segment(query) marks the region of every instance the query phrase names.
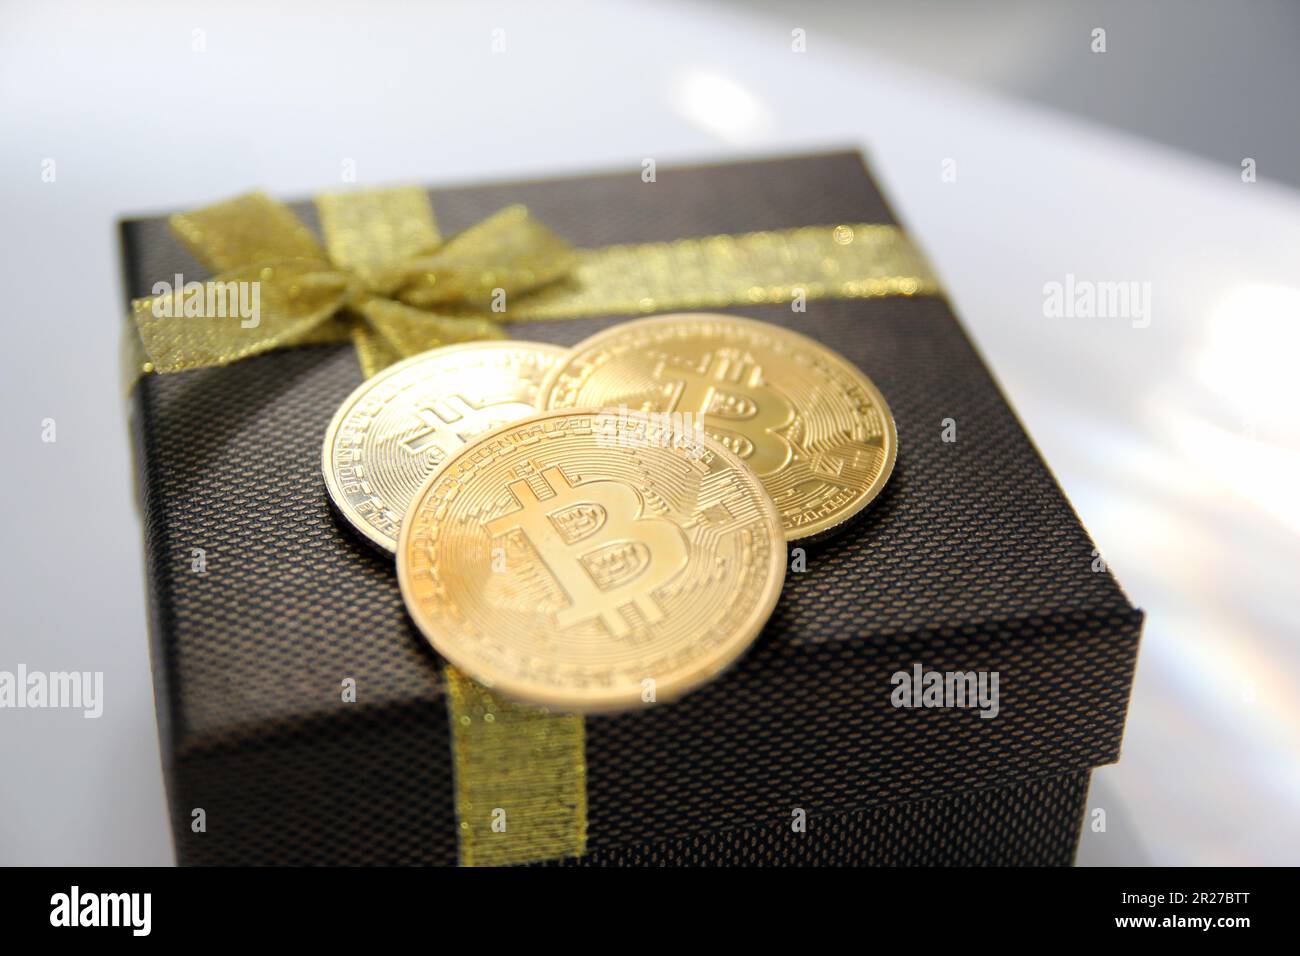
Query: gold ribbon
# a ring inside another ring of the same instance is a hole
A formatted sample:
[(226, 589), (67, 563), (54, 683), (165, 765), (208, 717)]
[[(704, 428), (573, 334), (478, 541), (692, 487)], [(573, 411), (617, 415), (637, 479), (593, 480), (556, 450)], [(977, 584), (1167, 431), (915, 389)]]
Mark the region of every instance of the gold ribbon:
[[(132, 315), (139, 334), (128, 357), (134, 376), (216, 366), (283, 347), (352, 340), (367, 377), (403, 357), (453, 342), (505, 336), (501, 323), (788, 302), (802, 299), (937, 294), (938, 285), (921, 255), (898, 228), (881, 224), (844, 224), (573, 250), (519, 206), (508, 207), (444, 243), (425, 192), (416, 187), (322, 195), (315, 200), (326, 247), (283, 205), (257, 192), (170, 219), (174, 231), (216, 277), (132, 302)], [(587, 824), (584, 720), (504, 701), (449, 666), (445, 669), (454, 763), (460, 857), (462, 865), (504, 865), (580, 855), (585, 851)], [(259, 310), (255, 322), (208, 307), (238, 300), (243, 283), (257, 283)]]
[(587, 823), (584, 721), (580, 715), (557, 715), (501, 699), (448, 665), (446, 670), (453, 751), (461, 865), (469, 866), (504, 865), (581, 855), (585, 851)]
[[(321, 195), (315, 200), (327, 248), (283, 205), (257, 192), (170, 219), (174, 231), (216, 277), (132, 301), (132, 314), (145, 355), (134, 371), (164, 373), (224, 364), (281, 347), (353, 340), (366, 376), (406, 356), (449, 343), (505, 336), (501, 323), (786, 302), (802, 298), (935, 294), (939, 287), (921, 255), (897, 227), (881, 224), (844, 224), (573, 250), (520, 206), (510, 206), (443, 243), (425, 192), (414, 187)], [(220, 307), (256, 283), (260, 309), (254, 325)]]

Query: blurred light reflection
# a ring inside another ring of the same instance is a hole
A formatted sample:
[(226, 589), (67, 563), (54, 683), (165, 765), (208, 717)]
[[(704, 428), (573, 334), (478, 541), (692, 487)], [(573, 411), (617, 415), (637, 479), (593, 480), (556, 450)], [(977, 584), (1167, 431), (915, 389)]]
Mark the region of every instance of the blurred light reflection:
[(724, 142), (742, 144), (760, 138), (771, 130), (773, 123), (771, 113), (758, 97), (732, 77), (719, 72), (693, 69), (678, 75), (671, 84), (670, 100), (673, 110), (688, 122)]

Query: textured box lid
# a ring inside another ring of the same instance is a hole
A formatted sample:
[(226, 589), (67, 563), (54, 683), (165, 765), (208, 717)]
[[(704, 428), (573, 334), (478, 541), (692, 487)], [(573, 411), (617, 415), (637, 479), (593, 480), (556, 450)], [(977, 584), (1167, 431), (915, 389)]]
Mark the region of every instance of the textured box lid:
[[(797, 806), (814, 816), (1086, 769), (1117, 759), (1142, 619), (1107, 571), (1093, 571), (1095, 547), (942, 297), (808, 301), (806, 314), (778, 304), (724, 310), (788, 326), (831, 345), (873, 377), (896, 416), (900, 451), (890, 485), (862, 519), (831, 540), (805, 546), (807, 570), (789, 574), (775, 615), (752, 649), (723, 677), (675, 704), (587, 721), (589, 847), (595, 850), (783, 819)], [(319, 446), (334, 409), (362, 378), (350, 346), (285, 350), (219, 368), (146, 378), (135, 391), (135, 430), (146, 537), (157, 693), (179, 856), (183, 862), (455, 862), (457, 833), (441, 663), (405, 616), (391, 564), (339, 524), (330, 512), (319, 472)], [(443, 233), (450, 234), (513, 202), (522, 202), (573, 245), (589, 246), (845, 222), (895, 222), (857, 153), (658, 170), (657, 183), (643, 183), (638, 172), (430, 191)], [(983, 720), (974, 709), (896, 709), (891, 703), (891, 675), (919, 663), (928, 670), (999, 671), (1000, 713)], [(122, 223), (128, 295), (143, 297), (158, 280), (208, 274), (171, 236), (161, 218)], [(515, 336), (569, 344), (624, 317), (531, 323), (511, 329)], [(192, 807), (207, 810), (208, 833), (190, 833)], [(357, 703), (340, 703), (342, 678), (357, 679)], [(193, 548), (205, 549), (207, 573), (191, 572)], [(957, 420), (958, 441), (940, 440), (946, 418)], [(302, 202), (294, 210), (315, 229), (314, 208)]]

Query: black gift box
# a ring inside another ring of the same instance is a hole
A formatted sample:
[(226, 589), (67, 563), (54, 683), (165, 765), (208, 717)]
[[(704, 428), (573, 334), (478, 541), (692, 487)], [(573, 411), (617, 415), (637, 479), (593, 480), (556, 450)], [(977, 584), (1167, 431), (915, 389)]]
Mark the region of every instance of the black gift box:
[[(900, 450), (891, 482), (869, 511), (840, 534), (803, 548), (804, 570), (791, 570), (775, 614), (751, 650), (718, 680), (671, 705), (586, 720), (588, 839), (583, 863), (1070, 863), (1082, 825), (1090, 771), (1118, 758), (1142, 618), (1095, 556), (1093, 544), (943, 297), (812, 299), (802, 313), (782, 304), (719, 309), (787, 326), (833, 346), (875, 380), (895, 414)], [(391, 561), (363, 544), (331, 514), (319, 472), (320, 444), (333, 411), (362, 378), (350, 345), (294, 347), (220, 367), (143, 378), (133, 392), (133, 423), (146, 543), (158, 714), (178, 858), (183, 864), (457, 863), (457, 825), (443, 666), (404, 613)], [(857, 154), (838, 154), (660, 170), (653, 184), (629, 173), (429, 191), (444, 235), (518, 201), (576, 247), (851, 222), (895, 222)], [(207, 275), (158, 218), (122, 223), (127, 293), (141, 298), (161, 279)], [(921, 671), (997, 673), (997, 716), (981, 717), (978, 707), (899, 707), (902, 680)], [(569, 345), (625, 316), (530, 323), (510, 329), (514, 336)], [(356, 680), (356, 703), (340, 702), (340, 680)], [(317, 229), (313, 205), (298, 202), (293, 211)], [(956, 441), (944, 441), (947, 419), (956, 423)]]

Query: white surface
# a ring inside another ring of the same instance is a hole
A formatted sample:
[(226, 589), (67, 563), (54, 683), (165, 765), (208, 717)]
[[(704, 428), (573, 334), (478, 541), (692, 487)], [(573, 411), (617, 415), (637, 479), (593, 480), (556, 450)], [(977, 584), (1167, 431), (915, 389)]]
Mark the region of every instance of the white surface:
[[(869, 57), (814, 32), (803, 55), (789, 52), (792, 27), (729, 8), (667, 4), (405, 7), (314, 2), (295, 15), (261, 3), (226, 3), (186, 14), (169, 5), (38, 5), (0, 10), (0, 187), (6, 346), (0, 357), (6, 515), (0, 669), (104, 670), (106, 710), (97, 722), (68, 711), (0, 711), (0, 863), (154, 863), (170, 861), (145, 633), (141, 550), (118, 387), (117, 340), (123, 301), (113, 220), (121, 213), (188, 207), (257, 187), (292, 195), (339, 186), (341, 163), (354, 159), (361, 185), (548, 174), (847, 144), (865, 145), (893, 205), (935, 262), (961, 315), (1133, 600), (1150, 612), (1122, 762), (1099, 773), (1095, 796), (1109, 812), (1107, 833), (1085, 833), (1086, 862), (1300, 863), (1300, 711), (1297, 707), (1300, 443), (1294, 365), (1300, 350), (1300, 196), (1051, 114), (983, 97)], [(1045, 319), (1042, 285), (1070, 274), (1097, 281), (1150, 281), (1154, 320), (1143, 330), (1122, 319)], [(941, 183), (940, 162), (957, 159), (958, 182)], [(58, 442), (41, 443), (41, 421), (56, 418)], [(505, 29), (506, 53), (491, 53), (492, 29)], [(57, 182), (41, 182), (43, 159), (57, 161)], [(206, 30), (207, 52), (192, 52), (192, 30)]]

